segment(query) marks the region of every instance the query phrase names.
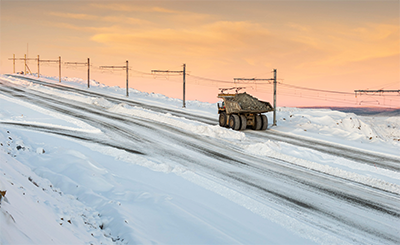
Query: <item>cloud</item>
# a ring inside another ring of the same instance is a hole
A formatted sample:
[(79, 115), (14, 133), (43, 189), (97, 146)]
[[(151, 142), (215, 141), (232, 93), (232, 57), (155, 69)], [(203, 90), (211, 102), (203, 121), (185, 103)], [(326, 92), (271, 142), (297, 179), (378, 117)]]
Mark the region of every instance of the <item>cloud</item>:
[[(279, 24), (248, 21), (215, 21), (211, 15), (192, 14), (199, 18), (194, 21), (190, 21), (191, 12), (179, 11), (171, 11), (162, 8), (146, 7), (139, 7), (121, 4), (100, 4), (101, 7), (111, 6), (114, 10), (121, 8), (144, 12), (171, 13), (171, 15), (163, 16), (157, 15), (149, 21), (138, 18), (118, 15), (98, 16), (92, 27), (67, 23), (51, 23), (57, 26), (90, 33), (90, 40), (102, 44), (103, 48), (118, 50), (135, 54), (148, 55), (165, 55), (187, 57), (195, 57), (212, 60), (212, 62), (228, 61), (256, 67), (263, 67), (267, 64), (275, 64), (284, 65), (294, 70), (315, 69), (325, 73), (334, 67), (343, 67), (347, 64), (382, 57), (386, 57), (399, 54), (399, 30), (398, 25), (389, 23), (360, 23), (350, 26), (341, 23), (323, 22), (308, 25), (292, 22)], [(94, 15), (85, 15), (62, 13), (58, 16), (74, 19), (94, 19)]]
[[(79, 20), (93, 20), (106, 22), (119, 23), (127, 25), (128, 24), (133, 25), (131, 24), (138, 25), (144, 25), (151, 24), (151, 22), (146, 20), (131, 17), (121, 16), (122, 15), (115, 16), (109, 15), (111, 16), (100, 16), (84, 14), (71, 13), (59, 12), (50, 12), (49, 15), (68, 19)], [(73, 29), (80, 29), (75, 27), (74, 27)]]
[(184, 10), (177, 10), (156, 6), (142, 6), (136, 5), (129, 3), (108, 3), (110, 4), (102, 3), (93, 3), (88, 6), (97, 9), (105, 9), (109, 11), (128, 12), (130, 15), (145, 14), (146, 18), (156, 22), (163, 23), (168, 23), (173, 24), (179, 26), (187, 25), (198, 24), (211, 19), (211, 15), (207, 14)]
[(87, 33), (87, 32), (92, 33), (99, 33), (120, 32), (118, 31), (123, 32), (127, 29), (125, 29), (117, 25), (105, 26), (98, 26), (100, 27), (90, 26), (78, 25), (62, 22), (46, 22), (48, 26), (51, 26), (56, 27), (59, 29), (63, 28)]
[(352, 63), (392, 56), (400, 53), (399, 42), (399, 38), (400, 34), (397, 20), (373, 23), (363, 22), (350, 23), (345, 23), (326, 21), (323, 20), (317, 23), (305, 25), (301, 24), (287, 23), (287, 27), (280, 30), (274, 30), (278, 35), (299, 44), (304, 44), (302, 48), (294, 49), (288, 57), (292, 60), (296, 60), (298, 64), (293, 67), (299, 70), (306, 69), (312, 69), (319, 72), (329, 72), (338, 67), (343, 68)]
[(105, 16), (100, 18), (101, 21), (109, 22), (114, 23), (118, 23), (126, 25), (147, 25), (152, 24), (152, 22), (145, 20), (137, 18), (122, 16)]
[(133, 4), (113, 3), (109, 4), (99, 3), (93, 3), (89, 5), (94, 8), (111, 10), (115, 11), (126, 12), (134, 12), (155, 13), (161, 13), (174, 14), (181, 13), (181, 11), (178, 11), (170, 9), (159, 7), (138, 6), (132, 5)]
[(137, 57), (152, 57), (158, 59), (183, 60), (199, 65), (203, 62), (202, 66), (230, 66), (253, 67), (253, 69), (260, 69), (271, 68), (271, 64), (289, 67), (293, 67), (303, 63), (307, 63), (312, 62), (325, 54), (319, 51), (315, 52), (312, 47), (301, 42), (294, 41), (289, 38), (270, 31), (267, 27), (260, 24), (247, 21), (217, 21), (212, 23), (195, 26), (192, 28), (180, 28), (174, 29), (168, 28), (134, 29), (122, 31), (99, 32), (91, 37), (92, 41), (102, 44), (102, 50), (99, 52), (106, 52), (122, 54), (130, 54)]
[(49, 15), (65, 18), (71, 19), (88, 20), (93, 20), (98, 19), (98, 17), (94, 15), (82, 14), (71, 13), (57, 12), (50, 12)]
[(130, 46), (134, 49), (140, 49), (143, 53), (147, 50), (157, 50), (162, 53), (171, 52), (166, 49), (173, 50), (177, 53), (182, 53), (202, 55), (218, 54), (245, 49), (262, 40), (266, 39), (269, 35), (268, 31), (260, 25), (249, 22), (233, 22), (223, 21), (205, 25), (190, 29), (166, 29), (158, 28), (150, 30), (135, 30), (125, 32), (99, 33), (90, 38), (94, 41), (111, 45), (123, 45)]
[(387, 57), (400, 54), (399, 41), (399, 34), (400, 34), (398, 25), (390, 24), (369, 24), (367, 23), (355, 28), (337, 25), (325, 26), (326, 30), (330, 30), (324, 32), (319, 29), (318, 33), (310, 34), (313, 36), (312, 41), (308, 43), (321, 50), (330, 50), (329, 55), (325, 59), (317, 62), (323, 65), (344, 65), (350, 62), (355, 62), (377, 58)]

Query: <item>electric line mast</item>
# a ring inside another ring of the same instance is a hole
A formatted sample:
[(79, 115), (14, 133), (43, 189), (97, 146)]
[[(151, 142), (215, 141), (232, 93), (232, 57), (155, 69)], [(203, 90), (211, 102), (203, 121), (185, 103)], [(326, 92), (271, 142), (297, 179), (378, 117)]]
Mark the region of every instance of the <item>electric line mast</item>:
[(69, 65), (86, 65), (87, 67), (88, 74), (87, 77), (87, 85), (89, 89), (90, 87), (90, 60), (91, 59), (87, 58), (87, 62), (64, 62), (64, 64)]
[[(59, 65), (59, 81), (61, 84), (61, 57), (60, 55), (58, 60), (38, 60), (38, 67), (39, 69), (39, 64), (43, 62), (46, 63), (58, 63)], [(38, 72), (39, 74), (39, 71)]]
[(271, 83), (272, 80), (274, 85), (273, 98), (273, 125), (271, 126), (277, 126), (276, 113), (276, 106), (277, 88), (277, 70), (275, 69), (273, 70), (274, 74), (274, 77), (269, 79), (250, 78), (234, 78), (234, 80), (235, 82), (240, 81), (255, 81), (253, 82), (260, 81), (268, 81), (268, 83)]
[[(28, 65), (27, 66), (27, 61), (30, 60), (39, 60), (39, 55), (38, 58), (27, 58), (27, 56), (25, 53), (24, 58), (15, 58), (15, 54), (13, 54), (13, 58), (9, 58), (9, 60), (13, 60), (13, 73), (15, 73), (15, 61), (18, 60), (24, 60), (24, 74), (28, 73), (27, 72), (27, 68), (30, 74), (31, 72)], [(38, 68), (38, 75), (39, 73), (39, 66)]]
[(173, 73), (182, 74), (183, 76), (183, 106), (181, 107), (185, 108), (186, 107), (185, 98), (185, 86), (186, 80), (185, 82), (186, 76), (186, 64), (183, 64), (183, 69), (182, 71), (178, 71), (162, 70), (151, 70), (151, 73), (155, 74), (160, 73), (168, 74), (169, 73)]
[[(126, 97), (129, 97), (129, 83), (128, 76), (129, 78), (128, 69), (129, 71), (128, 59), (125, 66), (101, 66), (98, 68), (103, 69), (112, 69), (117, 68), (117, 69), (119, 68), (126, 69)], [(88, 61), (89, 63), (89, 60)]]

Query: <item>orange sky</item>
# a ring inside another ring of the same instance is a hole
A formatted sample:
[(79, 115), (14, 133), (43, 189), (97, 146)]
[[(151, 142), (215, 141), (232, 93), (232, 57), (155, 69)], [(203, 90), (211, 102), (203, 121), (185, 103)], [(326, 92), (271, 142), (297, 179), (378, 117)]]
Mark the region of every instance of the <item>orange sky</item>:
[[(92, 64), (92, 78), (107, 84), (124, 86), (125, 72), (105, 73), (97, 68), (103, 65), (125, 65), (125, 61), (129, 59), (131, 87), (148, 92), (162, 93), (172, 97), (182, 98), (182, 78), (175, 76), (167, 77), (162, 76), (154, 77), (135, 72), (139, 71), (148, 73), (153, 69), (180, 70), (185, 62), (188, 71), (186, 99), (215, 102), (219, 87), (228, 87), (233, 85), (212, 82), (195, 78), (197, 76), (232, 82), (234, 77), (271, 78), (273, 69), (277, 69), (279, 82), (296, 86), (326, 90), (352, 92), (356, 89), (400, 89), (400, 60), (399, 1), (104, 1), (7, 1), (1, 0), (1, 73), (12, 73), (12, 61), (8, 60), (14, 54), (21, 58), (26, 52), (32, 59), (40, 55), (41, 59), (57, 59), (60, 55), (63, 61), (85, 62), (90, 57)], [(304, 90), (295, 90), (278, 85), (278, 106), (335, 105), (351, 106), (367, 97), (355, 100), (354, 96), (317, 93)], [(272, 101), (272, 85), (247, 84), (247, 91), (265, 100)], [(84, 68), (69, 67), (63, 67), (63, 76), (87, 77)], [(57, 66), (41, 66), (41, 72), (46, 75), (58, 75)], [(30, 61), (31, 71), (36, 72), (35, 61)], [(17, 70), (23, 70), (23, 63), (17, 62)], [(392, 96), (395, 105), (400, 100)]]

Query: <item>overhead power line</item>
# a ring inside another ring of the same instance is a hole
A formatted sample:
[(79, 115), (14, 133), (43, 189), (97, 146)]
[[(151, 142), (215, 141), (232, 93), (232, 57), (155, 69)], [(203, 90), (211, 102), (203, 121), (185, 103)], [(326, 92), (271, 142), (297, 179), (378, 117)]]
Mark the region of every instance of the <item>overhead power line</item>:
[[(27, 61), (30, 60), (37, 60), (39, 63), (39, 55), (38, 58), (27, 58), (27, 56), (25, 53), (24, 58), (15, 58), (15, 54), (13, 54), (13, 58), (9, 58), (9, 60), (13, 60), (13, 73), (15, 73), (15, 61), (18, 60), (24, 60), (24, 74), (28, 73), (27, 72), (27, 68), (29, 72), (31, 75), (31, 72), (29, 66), (27, 65)], [(39, 75), (39, 71), (38, 69), (38, 73)]]
[(277, 125), (276, 114), (276, 106), (277, 88), (277, 70), (275, 69), (273, 70), (274, 76), (273, 78), (262, 79), (258, 78), (234, 78), (234, 82), (236, 83), (236, 81), (255, 81), (253, 82), (260, 81), (268, 81), (268, 83), (271, 83), (272, 80), (274, 85), (273, 96), (273, 126), (275, 126)]
[(343, 94), (347, 94), (351, 95), (354, 93), (339, 91), (326, 90), (310, 88), (298, 86), (282, 83), (280, 83), (280, 85), (293, 88), (297, 89), (313, 91), (318, 92), (332, 93)]
[(64, 64), (69, 65), (83, 65), (87, 66), (87, 70), (88, 74), (87, 83), (88, 88), (90, 88), (90, 58), (87, 58), (87, 62), (64, 62)]
[[(204, 77), (186, 73), (185, 63), (182, 70), (152, 70), (151, 73), (135, 70), (129, 67), (127, 62), (126, 66), (94, 66), (90, 64), (89, 57), (87, 62), (61, 62), (61, 58), (50, 60), (39, 59), (39, 55), (35, 58), (27, 58), (26, 55), (22, 58), (16, 58), (15, 54), (8, 60), (13, 60), (13, 73), (15, 73), (15, 61), (24, 61), (25, 75), (28, 69), (31, 74), (27, 61), (33, 60), (37, 60), (37, 75), (40, 76), (40, 65), (58, 65), (59, 69), (59, 79), (61, 83), (61, 65), (67, 67), (75, 68), (87, 65), (88, 75), (88, 88), (90, 85), (90, 69), (97, 70), (108, 70), (112, 73), (122, 69), (126, 70), (127, 90), (127, 96), (129, 96), (128, 91), (128, 69), (144, 78), (151, 76), (156, 79), (160, 79), (154, 74), (165, 74), (168, 76), (178, 76), (183, 75), (183, 107), (185, 107), (185, 86), (186, 82), (193, 83), (204, 86), (214, 86), (222, 84), (229, 86), (239, 86), (262, 92), (269, 92), (266, 87), (262, 86), (258, 87), (257, 85), (266, 85), (271, 84), (274, 79), (274, 85), (279, 83), (281, 86), (279, 92), (280, 95), (305, 98), (305, 99), (322, 100), (333, 102), (348, 103), (359, 103), (354, 100), (354, 96), (362, 95), (366, 97), (360, 103), (365, 103), (376, 102), (381, 106), (393, 105), (398, 106), (400, 103), (400, 90), (392, 89), (383, 89), (384, 85), (375, 86), (375, 88), (382, 88), (373, 90), (354, 90), (354, 92), (320, 89), (300, 86), (279, 82), (275, 79), (269, 78), (235, 78), (231, 81)], [(169, 82), (178, 82), (175, 78)], [(378, 95), (382, 98), (376, 99)], [(188, 76), (188, 81), (184, 78)], [(393, 83), (387, 83), (390, 85), (397, 83)]]
[[(59, 69), (59, 81), (61, 84), (61, 63), (62, 65), (61, 61), (61, 57), (60, 55), (58, 60), (45, 60), (41, 59), (40, 61), (38, 58), (38, 67), (39, 67), (39, 63), (58, 63)], [(39, 75), (39, 71), (38, 72), (38, 77)], [(39, 68), (37, 69), (39, 70)]]
[(384, 93), (399, 93), (400, 96), (400, 90), (386, 90), (380, 89), (382, 90), (354, 90), (356, 97), (357, 95), (357, 93), (361, 95), (363, 93), (367, 94), (370, 93), (375, 93), (373, 94), (379, 93), (379, 95), (382, 95)]
[(182, 74), (183, 78), (183, 108), (187, 107), (186, 106), (185, 100), (186, 88), (186, 64), (183, 64), (183, 70), (181, 71), (162, 70), (151, 70), (151, 71), (153, 74), (162, 73), (168, 74), (173, 73), (178, 74)]
[(129, 83), (128, 79), (129, 75), (128, 71), (129, 69), (128, 60), (126, 60), (126, 65), (124, 66), (101, 66), (98, 68), (103, 69), (119, 69), (121, 68), (126, 70), (126, 97), (129, 97)]
[(199, 76), (191, 75), (193, 74), (187, 74), (191, 77), (202, 80), (214, 82), (219, 83), (224, 83), (233, 84), (233, 82), (231, 81), (220, 80), (208, 78), (203, 77)]

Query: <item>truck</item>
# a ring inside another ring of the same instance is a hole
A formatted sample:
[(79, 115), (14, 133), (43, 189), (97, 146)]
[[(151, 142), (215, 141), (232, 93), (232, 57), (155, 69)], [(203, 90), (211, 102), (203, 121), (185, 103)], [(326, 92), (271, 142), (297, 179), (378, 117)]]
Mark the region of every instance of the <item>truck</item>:
[[(261, 101), (256, 98), (245, 92), (239, 93), (240, 88), (234, 88), (221, 89), (220, 93), (218, 94), (218, 98), (223, 99), (222, 103), (217, 103), (218, 107), (219, 121), (219, 126), (224, 127), (231, 128), (234, 130), (243, 130), (247, 129), (260, 130), (266, 130), (268, 126), (268, 120), (266, 115), (262, 114), (273, 110), (273, 108), (269, 102)], [(225, 91), (231, 90), (235, 89), (237, 91), (234, 93), (225, 93)]]

